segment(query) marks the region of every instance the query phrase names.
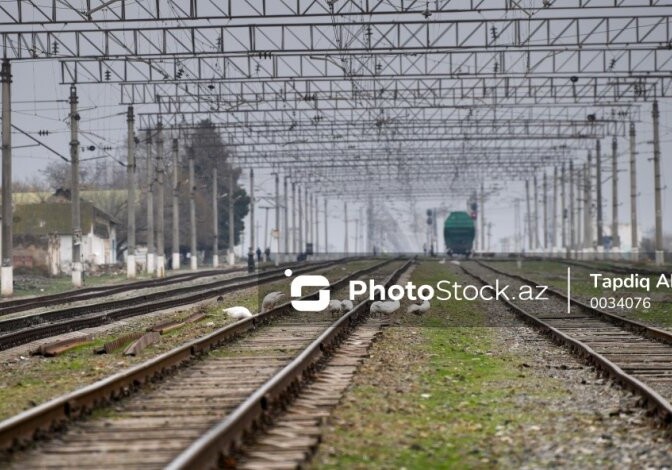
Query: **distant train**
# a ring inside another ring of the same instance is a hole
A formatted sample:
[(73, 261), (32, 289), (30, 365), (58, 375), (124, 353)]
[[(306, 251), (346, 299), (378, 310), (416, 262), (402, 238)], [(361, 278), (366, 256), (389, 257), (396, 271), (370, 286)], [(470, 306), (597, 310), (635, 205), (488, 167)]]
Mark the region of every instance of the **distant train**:
[(467, 212), (451, 212), (445, 221), (444, 228), (444, 238), (447, 255), (463, 255), (468, 256), (472, 253), (475, 236), (475, 225), (474, 221)]

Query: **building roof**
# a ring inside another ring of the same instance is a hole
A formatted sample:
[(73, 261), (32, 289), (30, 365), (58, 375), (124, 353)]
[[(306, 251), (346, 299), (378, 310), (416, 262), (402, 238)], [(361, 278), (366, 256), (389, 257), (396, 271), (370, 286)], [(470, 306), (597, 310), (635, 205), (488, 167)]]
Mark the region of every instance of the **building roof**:
[[(38, 236), (56, 233), (61, 234), (72, 234), (72, 209), (70, 201), (58, 201), (56, 202), (44, 202), (15, 205), (13, 216), (13, 231), (16, 236), (27, 235)], [(82, 229), (86, 234), (94, 223), (111, 224), (117, 224), (117, 221), (89, 201), (81, 200), (80, 205)]]

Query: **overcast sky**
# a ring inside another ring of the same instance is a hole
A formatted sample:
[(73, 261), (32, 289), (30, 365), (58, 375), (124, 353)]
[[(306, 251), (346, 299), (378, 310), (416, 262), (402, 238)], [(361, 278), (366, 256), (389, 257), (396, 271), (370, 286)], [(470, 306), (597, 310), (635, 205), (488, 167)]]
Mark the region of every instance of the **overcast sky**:
[[(48, 129), (49, 137), (37, 137), (62, 154), (68, 157), (68, 86), (58, 84), (60, 77), (60, 67), (57, 61), (31, 61), (27, 62), (13, 62), (13, 124), (30, 133)], [(116, 85), (79, 85), (82, 145), (111, 146), (113, 158), (124, 161), (126, 132), (125, 107), (119, 105), (120, 93)], [(637, 135), (640, 226), (643, 233), (652, 228), (654, 220), (653, 205), (654, 192), (653, 183), (651, 116), (651, 103), (643, 103), (640, 122), (637, 126)], [(493, 245), (502, 238), (513, 235), (513, 198), (524, 198), (524, 184), (520, 181), (499, 181), (495, 170), (490, 180), (498, 182), (506, 188), (486, 203), (486, 217), (493, 225)], [(60, 158), (41, 147), (23, 147), (32, 141), (14, 131), (13, 136), (14, 180), (27, 180), (35, 178), (49, 163)], [(661, 102), (661, 139), (664, 195), (663, 200), (664, 226), (666, 232), (672, 233), (672, 191), (665, 182), (672, 181), (672, 164), (669, 150), (672, 144), (672, 107), (666, 97)], [(412, 218), (423, 220), (425, 209), (429, 207), (445, 207), (451, 210), (465, 210), (466, 202), (462, 196), (454, 198), (449, 195), (442, 200), (420, 201), (415, 205), (416, 214), (410, 214), (411, 204), (404, 200), (386, 202), (388, 210), (399, 220), (402, 227), (410, 227)], [(619, 187), (621, 202), (618, 214), (622, 223), (629, 220), (629, 176), (627, 172), (627, 139), (621, 138), (619, 142), (619, 163), (621, 171)], [(331, 199), (329, 205), (332, 233), (330, 243), (337, 249), (342, 249), (342, 201)], [(603, 189), (605, 224), (607, 234), (611, 218), (611, 184), (608, 180)], [(262, 171), (257, 177), (257, 194), (274, 192), (273, 179)], [(605, 179), (610, 176), (611, 160), (610, 138), (602, 141)], [(420, 249), (424, 236), (424, 227), (415, 235), (409, 230), (405, 235), (415, 246), (410, 248)], [(257, 210), (257, 223), (264, 227), (264, 210)], [(99, 156), (99, 151), (81, 153), (81, 159)], [(358, 217), (359, 208), (354, 206), (349, 217)], [(585, 151), (577, 155), (577, 161), (585, 160)], [(244, 175), (243, 185), (248, 186), (248, 178)], [(354, 236), (354, 226), (349, 233)], [(271, 227), (274, 218), (269, 217)]]

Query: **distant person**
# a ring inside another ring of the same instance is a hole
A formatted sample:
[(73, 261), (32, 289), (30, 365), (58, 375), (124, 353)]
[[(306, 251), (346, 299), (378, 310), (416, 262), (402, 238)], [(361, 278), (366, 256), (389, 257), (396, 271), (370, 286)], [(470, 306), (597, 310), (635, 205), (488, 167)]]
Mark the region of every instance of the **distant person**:
[(266, 263), (271, 261), (271, 251), (270, 247), (267, 247), (264, 252), (265, 256)]
[(260, 248), (258, 247), (256, 250), (257, 262), (261, 263), (262, 261), (262, 252)]
[(250, 247), (248, 253), (247, 261), (248, 269), (248, 273), (253, 273), (255, 270), (255, 264), (254, 253), (252, 247)]
[(427, 254), (427, 244), (425, 244), (427, 243), (423, 244), (423, 250), (425, 257)]

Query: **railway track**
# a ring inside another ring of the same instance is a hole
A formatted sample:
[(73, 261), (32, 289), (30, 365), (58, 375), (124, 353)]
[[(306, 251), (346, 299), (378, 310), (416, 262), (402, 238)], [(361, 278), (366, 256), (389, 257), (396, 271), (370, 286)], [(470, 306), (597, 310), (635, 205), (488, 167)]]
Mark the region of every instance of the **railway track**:
[[(95, 327), (135, 316), (147, 314), (155, 311), (182, 306), (198, 302), (237, 290), (252, 287), (262, 283), (284, 278), (285, 267), (257, 274), (239, 277), (232, 279), (219, 280), (195, 286), (176, 287), (168, 291), (154, 292), (127, 298), (78, 306), (61, 308), (56, 310), (0, 321), (0, 351), (38, 340), (91, 327)], [(331, 266), (342, 260), (336, 260), (307, 265), (295, 270), (297, 274)]]
[[(229, 269), (215, 269), (175, 274), (164, 278), (158, 278), (138, 281), (126, 282), (119, 284), (95, 286), (48, 295), (22, 298), (0, 301), (0, 317), (15, 313), (53, 306), (71, 302), (90, 300), (104, 295), (107, 296), (137, 290), (167, 286), (193, 281), (204, 278), (241, 272), (246, 272), (247, 268), (233, 268)], [(296, 263), (284, 264), (283, 268), (291, 268), (297, 265)], [(265, 272), (276, 268), (267, 268), (260, 271)]]
[[(571, 300), (570, 313), (567, 313), (567, 297), (560, 291), (548, 287), (546, 293), (549, 300), (539, 301), (512, 299), (503, 301), (526, 322), (536, 327), (560, 344), (567, 346), (573, 352), (621, 385), (640, 395), (647, 406), (653, 411), (660, 422), (666, 425), (672, 423), (672, 406), (669, 401), (672, 396), (672, 333), (593, 308), (575, 299)], [(496, 277), (503, 284), (509, 284), (515, 289), (522, 285), (530, 286), (538, 292), (537, 284), (534, 280), (498, 269), (480, 262), (469, 262), (461, 264), (461, 269), (468, 275), (479, 280), (482, 284), (493, 284)]]
[[(14, 455), (8, 454), (4, 464), (19, 468), (205, 468), (235, 463), (234, 459), (242, 443), (263, 427), (279, 409), (286, 407), (303, 387), (311, 383), (327, 359), (353, 330), (354, 326), (368, 315), (369, 301), (364, 301), (333, 322), (329, 313), (301, 313), (293, 311), (289, 303), (253, 318), (240, 321), (145, 363), (66, 396), (59, 398), (0, 423), (0, 448), (10, 449), (50, 431), (57, 430), (70, 420), (88, 413), (102, 404), (124, 395), (157, 377), (171, 376), (158, 383), (144, 388), (116, 405), (113, 413), (71, 424), (67, 433), (59, 435), (57, 440), (40, 444), (35, 449)], [(370, 275), (390, 285), (411, 263), (387, 260), (351, 274), (331, 284), (332, 293), (341, 290), (349, 280)], [(303, 297), (309, 300), (318, 297), (316, 292)]]
[(650, 269), (635, 265), (629, 266), (611, 264), (599, 261), (593, 262), (585, 262), (574, 260), (561, 259), (559, 261), (565, 264), (595, 271), (606, 271), (618, 274), (638, 274), (648, 276), (655, 276), (667, 272), (661, 269)]

